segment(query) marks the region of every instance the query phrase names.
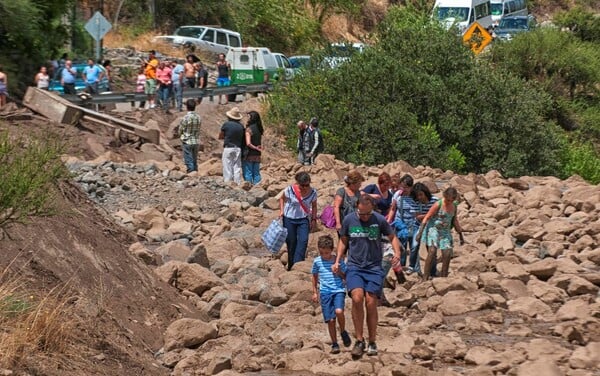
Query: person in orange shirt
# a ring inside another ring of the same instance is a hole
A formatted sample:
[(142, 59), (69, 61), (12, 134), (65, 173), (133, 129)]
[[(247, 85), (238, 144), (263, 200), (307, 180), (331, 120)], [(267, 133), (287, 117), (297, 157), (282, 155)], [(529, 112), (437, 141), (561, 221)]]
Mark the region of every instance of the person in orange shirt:
[(144, 73), (146, 76), (146, 81), (144, 90), (148, 97), (149, 108), (155, 108), (155, 96), (157, 85), (157, 78), (156, 73), (159, 63), (159, 62), (156, 58), (154, 50), (150, 50), (148, 61), (143, 59), (141, 61), (145, 64)]

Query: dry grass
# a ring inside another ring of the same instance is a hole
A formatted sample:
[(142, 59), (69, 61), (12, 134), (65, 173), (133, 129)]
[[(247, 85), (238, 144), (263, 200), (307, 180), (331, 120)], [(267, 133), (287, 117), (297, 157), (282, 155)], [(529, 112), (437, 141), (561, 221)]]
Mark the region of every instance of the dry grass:
[(70, 303), (72, 299), (69, 295), (65, 286), (55, 288), (41, 296), (37, 296), (29, 291), (20, 271), (16, 273), (8, 273), (10, 265), (0, 275), (0, 366), (10, 368), (22, 366), (33, 357), (37, 356), (58, 362), (62, 355), (68, 355), (73, 340), (76, 321), (70, 314)]

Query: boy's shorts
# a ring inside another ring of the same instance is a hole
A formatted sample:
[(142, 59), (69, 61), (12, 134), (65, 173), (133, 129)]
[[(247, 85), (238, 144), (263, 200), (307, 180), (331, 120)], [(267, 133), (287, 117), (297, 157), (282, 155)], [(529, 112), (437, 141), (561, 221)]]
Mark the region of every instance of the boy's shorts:
[(345, 305), (345, 292), (340, 292), (336, 293), (320, 294), (320, 300), (324, 322), (328, 322), (336, 318), (335, 309), (344, 309)]
[(230, 82), (229, 78), (225, 77), (219, 77), (218, 79), (217, 77), (216, 83), (218, 87), (230, 86)]
[(156, 80), (154, 79), (147, 79), (145, 83), (145, 91), (144, 89), (145, 94), (150, 95), (151, 95), (155, 94), (156, 88)]
[(353, 289), (360, 288), (367, 292), (375, 294), (377, 297), (381, 297), (384, 276), (382, 268), (364, 269), (353, 267), (348, 267), (346, 275), (346, 282), (348, 294), (350, 296)]

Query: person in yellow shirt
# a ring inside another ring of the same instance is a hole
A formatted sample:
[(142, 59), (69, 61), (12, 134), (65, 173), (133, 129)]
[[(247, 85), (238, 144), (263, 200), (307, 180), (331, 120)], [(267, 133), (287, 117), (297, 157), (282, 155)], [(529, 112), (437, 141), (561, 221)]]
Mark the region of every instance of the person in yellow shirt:
[(148, 96), (149, 108), (155, 108), (155, 95), (157, 86), (156, 73), (159, 62), (155, 55), (156, 54), (154, 50), (150, 50), (148, 60), (141, 59), (144, 64), (145, 64), (144, 73), (146, 75), (146, 79), (144, 91)]

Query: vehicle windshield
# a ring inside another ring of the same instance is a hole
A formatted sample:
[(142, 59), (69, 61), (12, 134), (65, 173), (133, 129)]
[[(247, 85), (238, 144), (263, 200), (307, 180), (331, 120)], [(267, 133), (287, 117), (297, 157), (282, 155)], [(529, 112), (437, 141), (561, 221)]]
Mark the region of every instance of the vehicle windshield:
[(469, 8), (463, 7), (437, 7), (437, 19), (441, 20), (445, 20), (453, 17), (456, 22), (460, 22), (467, 21), (469, 14)]
[(494, 16), (501, 16), (502, 14), (502, 3), (492, 3), (491, 6), (491, 15)]
[(526, 19), (502, 18), (500, 22), (498, 27), (502, 29), (526, 29), (528, 28)]
[(205, 28), (201, 27), (181, 27), (177, 29), (176, 30), (174, 34), (175, 35), (184, 37), (188, 37), (199, 38), (201, 34), (202, 34)]

